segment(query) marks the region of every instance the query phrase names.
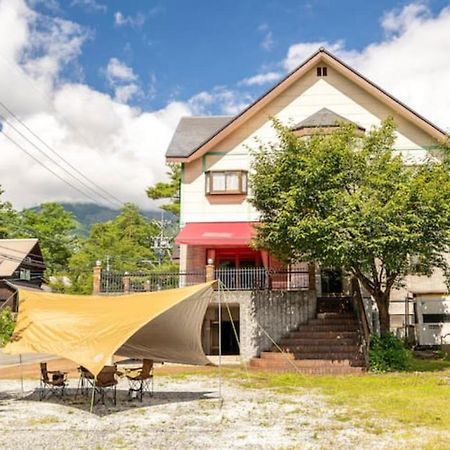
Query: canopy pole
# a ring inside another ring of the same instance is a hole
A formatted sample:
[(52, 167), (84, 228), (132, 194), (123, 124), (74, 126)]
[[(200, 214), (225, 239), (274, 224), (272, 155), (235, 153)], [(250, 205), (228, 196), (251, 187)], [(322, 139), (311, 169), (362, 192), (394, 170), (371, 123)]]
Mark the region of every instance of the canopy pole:
[(223, 401), (222, 392), (222, 344), (221, 340), (222, 336), (222, 307), (221, 302), (222, 298), (223, 290), (220, 283), (219, 284), (218, 289), (219, 297), (219, 312), (218, 316), (219, 320), (219, 328), (218, 332), (219, 334), (218, 338), (219, 342), (218, 341), (219, 351), (219, 356), (218, 360), (219, 364), (219, 397), (221, 401), (221, 406)]
[(21, 395), (23, 399), (24, 397), (24, 382), (23, 371), (22, 358), (22, 354), (19, 354), (20, 369), (21, 377)]
[(96, 375), (94, 378), (92, 392), (90, 406), (90, 413), (94, 412), (93, 411), (93, 408), (95, 395), (96, 377)]

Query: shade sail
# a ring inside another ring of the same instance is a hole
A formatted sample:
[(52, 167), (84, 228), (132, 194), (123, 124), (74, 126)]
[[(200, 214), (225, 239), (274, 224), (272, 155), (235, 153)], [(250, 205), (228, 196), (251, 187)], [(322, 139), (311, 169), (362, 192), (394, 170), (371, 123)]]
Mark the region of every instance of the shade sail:
[(247, 246), (256, 234), (254, 227), (255, 223), (249, 222), (216, 222), (212, 223), (187, 223), (177, 236), (176, 241), (177, 244), (197, 245), (220, 245)]
[(114, 354), (131, 357), (152, 359), (159, 361), (204, 365), (210, 363), (203, 351), (201, 343), (201, 328), (207, 306), (212, 296), (212, 282), (194, 286), (157, 292), (114, 296), (88, 296), (56, 294), (19, 289), (19, 314), (12, 341), (3, 350), (8, 354), (46, 353), (69, 359), (85, 367), (95, 375), (108, 363)]

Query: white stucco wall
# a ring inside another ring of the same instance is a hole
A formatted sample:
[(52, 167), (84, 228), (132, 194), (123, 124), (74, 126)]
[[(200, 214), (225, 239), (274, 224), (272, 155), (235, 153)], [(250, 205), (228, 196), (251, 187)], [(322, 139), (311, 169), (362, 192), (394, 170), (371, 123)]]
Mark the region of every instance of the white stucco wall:
[(250, 161), (248, 147), (256, 147), (256, 138), (265, 142), (274, 141), (276, 137), (269, 118), (276, 117), (286, 124), (296, 124), (325, 107), (362, 126), (367, 129), (377, 125), (389, 115), (393, 116), (398, 126), (396, 146), (409, 162), (422, 159), (426, 153), (425, 148), (434, 144), (433, 140), (421, 130), (395, 113), (382, 103), (329, 67), (328, 76), (323, 78), (317, 78), (315, 68), (275, 99), (264, 109), (225, 139), (211, 152), (189, 164), (185, 164), (181, 192), (181, 225), (190, 222), (219, 222), (258, 221), (258, 214), (244, 196), (224, 195), (205, 196), (205, 170), (250, 170)]

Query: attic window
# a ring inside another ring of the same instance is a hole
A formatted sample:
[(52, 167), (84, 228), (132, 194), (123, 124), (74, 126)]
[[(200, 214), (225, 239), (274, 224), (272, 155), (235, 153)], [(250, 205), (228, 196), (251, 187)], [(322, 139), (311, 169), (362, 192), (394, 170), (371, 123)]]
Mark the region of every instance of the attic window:
[(326, 77), (327, 75), (327, 67), (317, 67), (317, 76), (320, 77)]
[(206, 194), (245, 194), (247, 191), (247, 172), (243, 171), (210, 171), (206, 173)]

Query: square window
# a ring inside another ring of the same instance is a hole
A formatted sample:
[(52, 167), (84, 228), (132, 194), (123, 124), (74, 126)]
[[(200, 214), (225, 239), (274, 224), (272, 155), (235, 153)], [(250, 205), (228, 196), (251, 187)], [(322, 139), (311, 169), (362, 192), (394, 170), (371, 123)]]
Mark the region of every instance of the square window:
[(247, 173), (244, 171), (210, 171), (206, 173), (206, 194), (245, 194), (247, 191)]

